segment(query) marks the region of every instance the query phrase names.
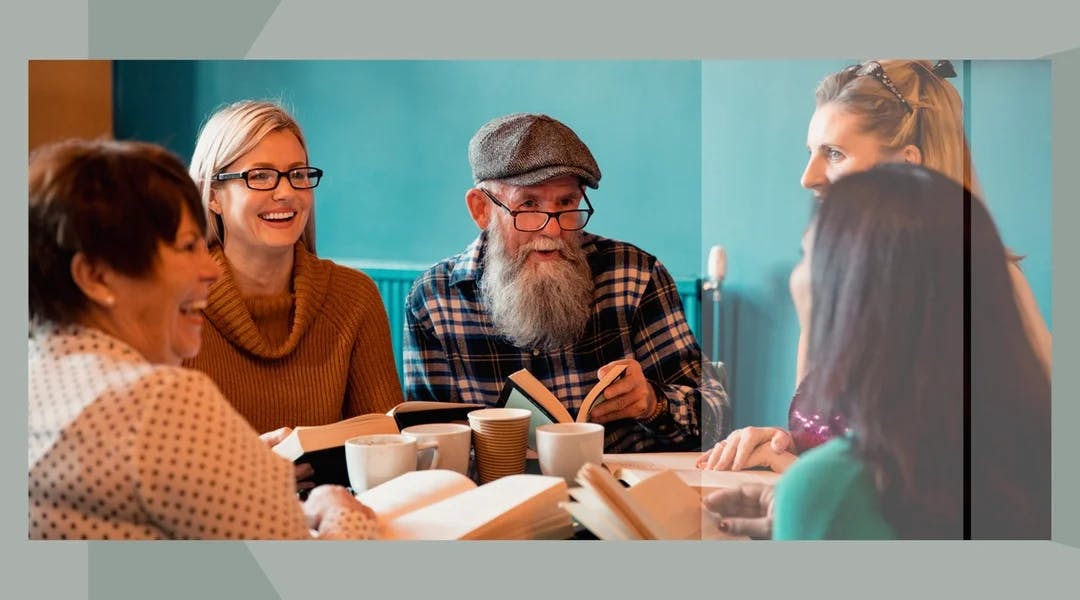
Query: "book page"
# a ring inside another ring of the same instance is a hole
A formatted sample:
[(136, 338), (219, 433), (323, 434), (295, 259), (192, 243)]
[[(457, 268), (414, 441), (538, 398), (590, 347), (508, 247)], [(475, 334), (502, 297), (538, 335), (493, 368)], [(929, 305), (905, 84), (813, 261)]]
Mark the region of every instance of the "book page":
[[(690, 487), (708, 491), (723, 488), (731, 488), (746, 484), (772, 484), (779, 478), (779, 474), (768, 471), (741, 471), (735, 472), (729, 471), (691, 470), (669, 470), (684, 483)], [(633, 486), (661, 472), (653, 469), (642, 469), (618, 467), (613, 470), (615, 477)]]
[(386, 414), (391, 416), (398, 414), (436, 410), (450, 410), (460, 408), (470, 408), (481, 409), (486, 407), (486, 405), (473, 403), (450, 402), (436, 401), (407, 401), (399, 404), (390, 409)]
[(664, 529), (640, 503), (606, 469), (591, 463), (586, 463), (578, 472), (577, 481), (585, 488), (593, 492), (598, 500), (618, 519), (629, 529), (633, 531), (635, 539), (663, 539)]
[(629, 468), (659, 471), (664, 470), (696, 470), (696, 460), (703, 454), (699, 452), (671, 452), (669, 453), (638, 453), (604, 454), (603, 459), (604, 464), (614, 466)]
[(468, 424), (468, 414), (474, 410), (484, 409), (487, 405), (471, 403), (431, 401), (407, 401), (396, 405), (386, 413), (393, 418), (401, 430), (411, 426), (432, 423), (457, 423)]
[(382, 523), (387, 523), (405, 514), (477, 487), (471, 479), (454, 471), (434, 469), (408, 472), (357, 495), (357, 499), (374, 511)]
[(661, 528), (659, 539), (677, 540), (700, 539), (701, 529), (702, 510), (700, 493), (687, 485), (672, 471), (663, 471), (629, 488), (628, 492), (638, 503), (641, 509), (649, 515)]
[[(496, 539), (501, 531), (519, 530), (526, 525), (551, 515), (552, 510), (559, 510), (558, 503), (567, 500), (565, 479), (538, 475), (510, 475), (405, 514), (387, 524), (384, 533), (388, 539), (411, 540), (445, 540), (468, 539), (480, 532), (488, 532), (482, 539)], [(569, 514), (564, 517), (569, 522)]]
[(561, 504), (562, 508), (571, 514), (578, 522), (586, 527), (593, 535), (602, 540), (632, 540), (639, 539), (618, 519), (605, 507), (601, 504), (589, 504), (582, 502), (566, 502)]
[(702, 498), (708, 491), (687, 485), (675, 471), (663, 471), (652, 476), (629, 488), (628, 492), (663, 530), (663, 539), (684, 540), (720, 540), (747, 539), (722, 532), (703, 505)]
[(624, 520), (618, 517), (595, 491), (587, 487), (575, 487), (570, 489), (569, 494), (577, 501), (564, 503), (563, 508), (571, 513), (577, 521), (586, 527), (599, 538), (605, 540), (632, 540), (643, 539)]
[(594, 407), (605, 400), (603, 393), (606, 388), (616, 381), (621, 378), (626, 369), (626, 365), (618, 365), (608, 371), (602, 379), (592, 387), (582, 403), (576, 421), (579, 422), (587, 422), (589, 415)]
[(604, 465), (619, 479), (632, 486), (661, 471), (670, 470), (675, 472), (683, 482), (692, 487), (706, 490), (736, 487), (743, 484), (773, 484), (781, 474), (766, 470), (722, 471), (702, 470), (696, 468), (696, 461), (700, 454), (695, 452), (678, 452), (672, 453), (604, 454)]
[(375, 434), (397, 434), (399, 431), (393, 417), (379, 413), (373, 413), (358, 416), (334, 423), (320, 426), (300, 426), (295, 428), (288, 438), (282, 441), (280, 446), (295, 436), (295, 441), (304, 452), (310, 452), (344, 445), (345, 441), (357, 436)]
[(541, 407), (551, 418), (553, 422), (574, 422), (569, 413), (560, 401), (537, 379), (524, 368), (510, 375), (508, 379), (511, 385), (516, 385), (521, 394), (527, 399)]
[(530, 413), (530, 419), (527, 446), (532, 449), (536, 448), (536, 438), (535, 433), (537, 427), (556, 422), (552, 416), (531, 400), (517, 388), (511, 388), (508, 392), (505, 403), (502, 407), (509, 408), (527, 409)]

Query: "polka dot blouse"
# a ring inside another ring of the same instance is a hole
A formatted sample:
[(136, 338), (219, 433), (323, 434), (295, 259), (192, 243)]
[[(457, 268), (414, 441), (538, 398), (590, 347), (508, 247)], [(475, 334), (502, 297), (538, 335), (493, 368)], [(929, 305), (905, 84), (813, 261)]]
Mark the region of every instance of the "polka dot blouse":
[[(296, 499), (293, 465), (270, 451), (205, 374), (192, 370), (150, 364), (134, 348), (95, 329), (75, 325), (39, 327), (29, 339), (29, 537), (35, 539), (311, 539), (301, 503)], [(321, 521), (318, 538), (372, 538), (377, 524), (357, 511), (334, 511)]]

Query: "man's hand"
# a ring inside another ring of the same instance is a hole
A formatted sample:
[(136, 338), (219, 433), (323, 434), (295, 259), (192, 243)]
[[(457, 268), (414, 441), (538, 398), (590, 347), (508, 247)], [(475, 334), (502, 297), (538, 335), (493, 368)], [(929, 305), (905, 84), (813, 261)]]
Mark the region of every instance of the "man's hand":
[(719, 442), (711, 449), (703, 454), (697, 461), (698, 468), (709, 470), (727, 470), (736, 471), (756, 467), (766, 467), (776, 472), (783, 472), (796, 458), (792, 451), (794, 445), (789, 433), (781, 429), (770, 427), (746, 427), (732, 432), (726, 439)]
[(772, 534), (774, 489), (772, 485), (762, 484), (745, 484), (737, 488), (725, 488), (712, 493), (704, 498), (705, 506), (720, 529), (726, 533), (737, 536), (745, 536), (755, 539), (770, 539)]
[(623, 419), (641, 419), (649, 416), (655, 408), (657, 400), (656, 393), (652, 385), (645, 378), (640, 364), (634, 359), (621, 359), (602, 366), (598, 371), (598, 378), (603, 378), (606, 373), (617, 365), (626, 365), (622, 377), (608, 386), (603, 393), (605, 401), (595, 406), (589, 417), (590, 422), (605, 423)]

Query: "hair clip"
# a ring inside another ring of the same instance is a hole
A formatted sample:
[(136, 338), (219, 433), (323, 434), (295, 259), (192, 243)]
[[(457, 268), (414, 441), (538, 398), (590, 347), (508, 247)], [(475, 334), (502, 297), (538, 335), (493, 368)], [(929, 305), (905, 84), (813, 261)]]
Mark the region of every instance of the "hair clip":
[(908, 113), (914, 113), (913, 107), (907, 101), (902, 94), (893, 83), (885, 71), (884, 67), (877, 61), (869, 61), (861, 65), (853, 65), (845, 69), (844, 71), (854, 70), (856, 76), (872, 76), (891, 92), (904, 107)]
[(931, 72), (942, 78), (952, 78), (958, 76), (951, 61), (945, 59), (943, 60), (938, 60), (931, 69)]

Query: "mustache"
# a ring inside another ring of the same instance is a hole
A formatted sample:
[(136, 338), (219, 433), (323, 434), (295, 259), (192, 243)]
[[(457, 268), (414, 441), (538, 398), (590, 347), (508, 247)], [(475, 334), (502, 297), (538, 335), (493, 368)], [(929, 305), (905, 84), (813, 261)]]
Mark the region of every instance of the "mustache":
[(528, 242), (519, 247), (513, 257), (513, 263), (524, 263), (530, 253), (537, 251), (557, 251), (562, 258), (569, 261), (576, 261), (578, 246), (560, 238), (539, 237)]

